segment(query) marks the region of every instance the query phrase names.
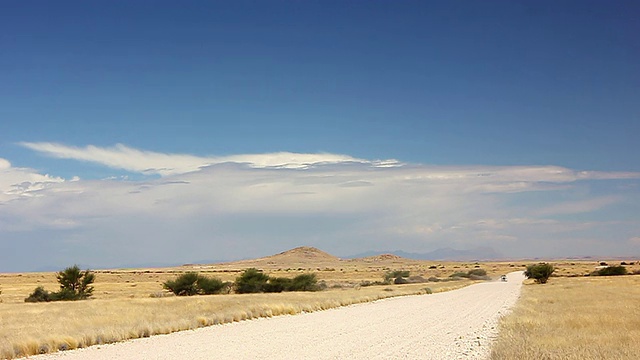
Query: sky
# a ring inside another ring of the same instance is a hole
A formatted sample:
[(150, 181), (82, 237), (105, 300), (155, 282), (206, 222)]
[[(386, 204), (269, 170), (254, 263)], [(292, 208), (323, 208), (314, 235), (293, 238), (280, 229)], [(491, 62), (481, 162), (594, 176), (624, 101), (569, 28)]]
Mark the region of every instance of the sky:
[(243, 259), (270, 255), (298, 246), (314, 246), (340, 257), (375, 250), (427, 253), (439, 248), (469, 249), (491, 246), (507, 258), (640, 256), (640, 22), (638, 1), (181, 1), (25, 1), (5, 3), (0, 14), (0, 272), (31, 271), (79, 264), (94, 268)]

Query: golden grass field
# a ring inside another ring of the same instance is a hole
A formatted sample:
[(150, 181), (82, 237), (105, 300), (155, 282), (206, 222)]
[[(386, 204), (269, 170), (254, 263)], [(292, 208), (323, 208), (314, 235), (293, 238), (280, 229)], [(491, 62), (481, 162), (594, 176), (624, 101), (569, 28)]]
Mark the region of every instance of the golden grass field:
[(491, 358), (495, 360), (517, 359), (522, 360), (554, 360), (637, 359), (640, 355), (640, 276), (636, 275), (621, 276), (569, 278), (561, 277), (552, 277), (546, 285), (533, 284), (528, 281), (523, 288), (521, 297), (513, 312), (501, 320), (499, 337), (494, 345)]
[[(247, 319), (319, 310), (394, 296), (425, 293), (427, 286), (434, 292), (445, 291), (471, 284), (469, 280), (381, 286), (359, 286), (364, 282), (380, 281), (388, 270), (410, 270), (412, 275), (444, 279), (455, 272), (483, 268), (494, 278), (509, 272), (521, 270), (535, 261), (487, 262), (441, 262), (409, 260), (390, 255), (351, 260), (342, 260), (313, 248), (299, 248), (276, 255), (259, 259), (208, 265), (187, 265), (174, 268), (97, 270), (94, 295), (88, 300), (72, 302), (38, 303), (25, 303), (24, 299), (39, 285), (50, 291), (58, 290), (54, 273), (0, 274), (0, 359), (87, 346)], [(226, 281), (232, 281), (249, 267), (259, 268), (270, 276), (289, 277), (312, 272), (329, 286), (327, 290), (313, 293), (237, 294), (184, 297), (174, 297), (161, 288), (163, 282), (187, 271), (194, 271)], [(554, 261), (559, 276), (581, 276), (570, 280), (578, 282), (593, 279), (581, 277), (592, 271), (598, 263), (594, 261)], [(640, 265), (635, 265), (629, 270), (640, 270)], [(561, 279), (552, 278), (552, 284)], [(596, 301), (606, 307), (606, 302)]]

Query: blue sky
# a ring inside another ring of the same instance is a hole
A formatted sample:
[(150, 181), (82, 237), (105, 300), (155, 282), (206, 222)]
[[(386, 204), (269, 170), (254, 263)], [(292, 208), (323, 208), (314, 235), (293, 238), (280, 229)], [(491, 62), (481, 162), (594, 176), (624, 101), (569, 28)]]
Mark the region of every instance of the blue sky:
[(446, 245), (460, 249), (491, 245), (509, 257), (640, 255), (640, 68), (638, 3), (634, 1), (507, 1), (227, 2), (189, 1), (180, 3), (152, 1), (71, 2), (24, 1), (3, 5), (0, 21), (0, 271), (20, 271), (78, 263), (104, 267), (132, 263), (161, 263), (262, 256), (300, 245), (316, 246), (340, 256), (376, 249), (427, 252)]

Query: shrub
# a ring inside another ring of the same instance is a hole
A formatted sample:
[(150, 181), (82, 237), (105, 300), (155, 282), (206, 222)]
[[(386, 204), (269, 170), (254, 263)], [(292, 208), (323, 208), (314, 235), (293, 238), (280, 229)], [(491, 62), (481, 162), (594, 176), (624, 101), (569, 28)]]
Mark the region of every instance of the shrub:
[(597, 271), (597, 275), (602, 276), (607, 276), (626, 275), (627, 273), (627, 269), (623, 266), (608, 266)]
[(68, 288), (64, 288), (56, 292), (50, 293), (50, 297), (51, 301), (71, 301), (78, 300), (86, 298), (85, 295), (80, 294)]
[(417, 276), (418, 275), (414, 276), (410, 276), (408, 279), (409, 283), (421, 283), (428, 282), (426, 281), (428, 280), (421, 276)]
[(291, 288), (292, 280), (288, 278), (277, 277), (275, 278), (269, 278), (269, 281), (264, 285), (263, 290), (264, 292), (271, 293), (287, 291)]
[(389, 271), (385, 273), (384, 278), (384, 283), (386, 284), (390, 284), (393, 280), (398, 278), (399, 277), (401, 278), (410, 276), (410, 271), (398, 270), (394, 270), (396, 271)]
[(467, 272), (470, 277), (471, 275), (475, 276), (479, 276), (482, 277), (487, 275), (487, 274), (486, 270), (478, 268), (477, 269), (473, 269)]
[(236, 280), (235, 284), (237, 293), (256, 293), (263, 292), (266, 284), (269, 280), (269, 277), (261, 271), (255, 268), (249, 268), (244, 271)]
[(44, 289), (44, 287), (40, 286), (35, 289), (33, 293), (28, 296), (30, 297), (25, 298), (24, 302), (47, 302), (51, 301), (51, 297), (49, 292)]
[(316, 291), (320, 290), (317, 282), (317, 278), (315, 274), (301, 274), (292, 279), (289, 289), (286, 291)]
[(206, 295), (219, 293), (230, 285), (216, 278), (211, 278), (200, 275), (195, 272), (188, 272), (178, 276), (175, 280), (169, 280), (163, 283), (163, 287), (176, 295), (181, 296)]
[(199, 291), (197, 293), (207, 295), (214, 294), (218, 294), (222, 292), (230, 287), (230, 283), (223, 281), (217, 278), (212, 278), (199, 275), (196, 284)]
[(181, 296), (192, 296), (198, 294), (197, 282), (198, 278), (198, 274), (194, 272), (188, 272), (178, 276), (175, 280), (169, 280), (163, 283), (163, 287), (176, 295)]
[(394, 279), (394, 284), (407, 284), (409, 281), (406, 279), (400, 276), (399, 276)]
[(468, 273), (462, 272), (456, 272), (449, 276), (452, 278), (456, 278), (454, 277), (461, 278), (467, 278), (469, 277)]
[(61, 289), (57, 292), (50, 293), (41, 286), (37, 287), (32, 294), (25, 298), (25, 302), (38, 302), (61, 301), (68, 301), (85, 299), (91, 296), (94, 289), (91, 285), (95, 280), (95, 275), (88, 270), (82, 271), (75, 265), (55, 274)]
[(528, 265), (524, 274), (528, 278), (533, 278), (536, 283), (545, 284), (548, 280), (548, 279), (555, 270), (552, 264), (545, 263), (536, 264)]

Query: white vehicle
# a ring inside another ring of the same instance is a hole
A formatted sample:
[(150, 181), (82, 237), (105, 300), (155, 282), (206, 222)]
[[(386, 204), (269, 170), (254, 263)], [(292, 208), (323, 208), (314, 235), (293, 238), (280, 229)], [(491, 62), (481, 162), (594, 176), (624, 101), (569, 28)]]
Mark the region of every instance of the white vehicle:
[(507, 279), (506, 275), (503, 275), (500, 277), (501, 281), (506, 282), (507, 280)]

